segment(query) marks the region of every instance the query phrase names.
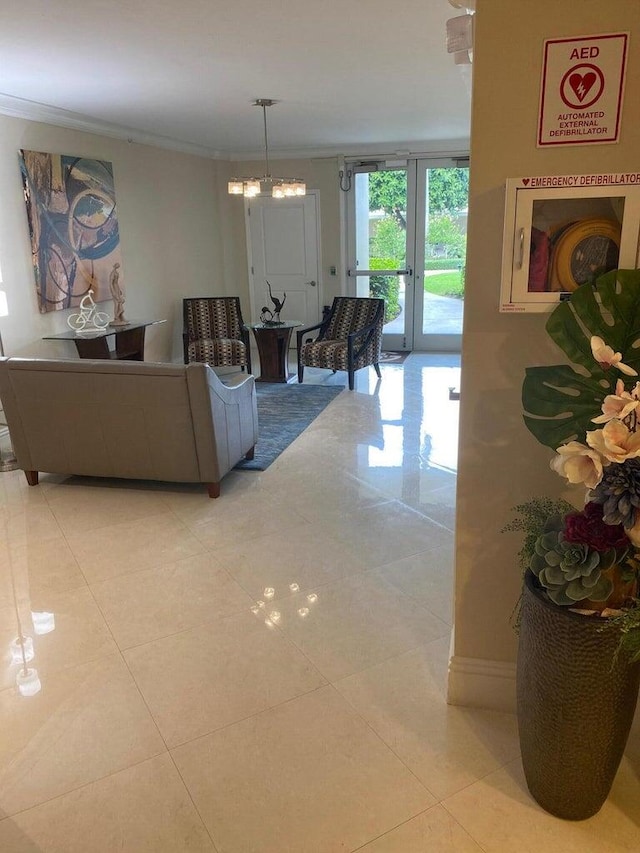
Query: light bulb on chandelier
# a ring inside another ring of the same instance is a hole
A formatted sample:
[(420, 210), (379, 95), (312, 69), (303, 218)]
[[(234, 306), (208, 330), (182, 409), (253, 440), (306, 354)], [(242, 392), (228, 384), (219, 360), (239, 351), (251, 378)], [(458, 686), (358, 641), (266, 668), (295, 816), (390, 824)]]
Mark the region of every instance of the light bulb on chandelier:
[(288, 198), (306, 195), (306, 184), (301, 178), (295, 178), (275, 177), (270, 174), (268, 137), (266, 113), (266, 108), (278, 103), (272, 99), (256, 99), (252, 104), (262, 108), (263, 112), (265, 159), (265, 174), (259, 178), (242, 178), (234, 177), (228, 183), (228, 194), (235, 195), (242, 195), (246, 198), (252, 198), (258, 196), (262, 190), (262, 185), (265, 185), (265, 193), (271, 191), (271, 196), (277, 199)]

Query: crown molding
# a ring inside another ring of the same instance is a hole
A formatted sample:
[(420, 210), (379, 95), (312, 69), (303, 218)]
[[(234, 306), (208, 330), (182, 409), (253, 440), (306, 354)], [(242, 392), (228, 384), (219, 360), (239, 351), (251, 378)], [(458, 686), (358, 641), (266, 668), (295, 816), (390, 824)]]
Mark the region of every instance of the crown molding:
[[(470, 142), (468, 138), (460, 139), (427, 141), (423, 140), (410, 142), (400, 141), (371, 144), (356, 144), (284, 149), (280, 148), (276, 150), (269, 148), (269, 160), (294, 159), (317, 159), (338, 157), (353, 161), (371, 159), (376, 157), (397, 159), (423, 156), (433, 158), (469, 157)], [(232, 152), (225, 155), (225, 159), (235, 162), (264, 160), (264, 148), (246, 152)]]
[(219, 151), (161, 135), (146, 133), (136, 129), (101, 121), (78, 113), (0, 93), (0, 113), (9, 116), (76, 130), (122, 140), (133, 143), (168, 149), (212, 159), (219, 159), (224, 156)]
[[(98, 120), (78, 113), (0, 93), (0, 114), (126, 141), (171, 150), (215, 160), (225, 160), (233, 162), (260, 161), (264, 160), (264, 148), (247, 151), (222, 151), (176, 139)], [(376, 157), (404, 158), (417, 156), (450, 158), (469, 156), (469, 138), (449, 140), (417, 141), (410, 142), (404, 141), (368, 144), (333, 145), (269, 150), (270, 160), (341, 158), (359, 160)]]

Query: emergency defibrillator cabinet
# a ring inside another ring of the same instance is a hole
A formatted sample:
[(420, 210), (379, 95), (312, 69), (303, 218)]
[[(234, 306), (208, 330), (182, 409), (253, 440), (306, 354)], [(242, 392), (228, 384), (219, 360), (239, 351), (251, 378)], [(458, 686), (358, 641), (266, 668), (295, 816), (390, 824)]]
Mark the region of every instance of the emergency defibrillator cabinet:
[(596, 175), (530, 176), (506, 180), (506, 189), (500, 312), (548, 312), (582, 284), (593, 281), (604, 272), (619, 268), (632, 269), (637, 267), (640, 232), (640, 173), (613, 173)]

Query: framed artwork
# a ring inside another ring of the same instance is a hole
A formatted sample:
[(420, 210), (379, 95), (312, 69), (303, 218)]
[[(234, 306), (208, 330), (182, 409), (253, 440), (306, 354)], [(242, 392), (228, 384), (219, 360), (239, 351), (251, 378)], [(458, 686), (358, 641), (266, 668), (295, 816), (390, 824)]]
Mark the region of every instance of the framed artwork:
[(75, 307), (91, 289), (95, 302), (111, 299), (109, 281), (115, 267), (122, 283), (122, 266), (112, 163), (104, 161), (72, 156), (20, 150), (20, 162), (31, 240), (38, 306), (41, 313)]

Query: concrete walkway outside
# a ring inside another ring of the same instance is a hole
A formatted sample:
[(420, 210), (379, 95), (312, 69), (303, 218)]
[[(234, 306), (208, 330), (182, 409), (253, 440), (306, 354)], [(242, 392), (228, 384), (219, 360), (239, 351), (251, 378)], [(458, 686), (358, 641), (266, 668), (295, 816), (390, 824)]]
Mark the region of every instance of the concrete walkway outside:
[[(423, 309), (423, 329), (425, 333), (441, 335), (454, 334), (462, 334), (463, 300), (424, 292)], [(405, 287), (402, 281), (400, 287), (399, 299), (401, 311), (397, 318), (385, 325), (383, 331), (387, 334), (402, 334), (404, 330)]]

